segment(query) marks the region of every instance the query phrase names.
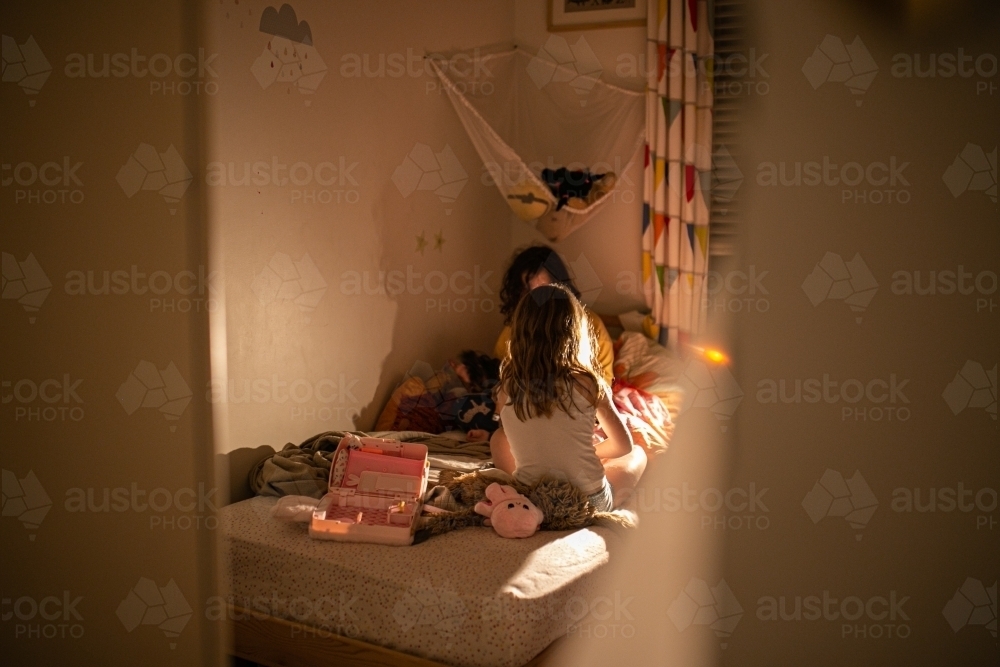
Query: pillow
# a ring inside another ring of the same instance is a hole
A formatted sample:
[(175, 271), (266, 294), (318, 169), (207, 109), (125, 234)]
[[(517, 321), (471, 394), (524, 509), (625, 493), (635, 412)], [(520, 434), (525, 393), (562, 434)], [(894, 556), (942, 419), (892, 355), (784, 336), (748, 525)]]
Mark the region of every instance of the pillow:
[(678, 359), (672, 352), (640, 333), (625, 330), (614, 344), (615, 359), (613, 368), (615, 377), (637, 388), (665, 399), (665, 395), (674, 396), (682, 389), (677, 383), (683, 369)]
[(436, 407), (430, 400), (430, 395), (423, 380), (417, 376), (410, 376), (394, 390), (375, 425), (375, 431), (404, 431), (409, 430), (435, 433), (443, 431)]
[(492, 432), (500, 425), (494, 418), (495, 405), (489, 392), (469, 393), (454, 369), (449, 363), (444, 368), (426, 379), (412, 374), (392, 393), (375, 426), (376, 431), (418, 431), (437, 434), (457, 428), (463, 430), (480, 429)]
[(454, 424), (466, 432), (473, 429), (485, 430), (491, 433), (499, 427), (499, 421), (495, 419), (496, 405), (490, 393), (477, 393), (464, 395), (454, 405)]

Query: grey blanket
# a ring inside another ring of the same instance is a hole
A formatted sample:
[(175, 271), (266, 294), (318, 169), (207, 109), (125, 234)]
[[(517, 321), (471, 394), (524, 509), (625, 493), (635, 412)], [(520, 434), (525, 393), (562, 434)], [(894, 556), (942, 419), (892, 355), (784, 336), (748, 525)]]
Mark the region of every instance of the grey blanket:
[[(349, 431), (331, 431), (318, 434), (297, 445), (288, 442), (281, 451), (255, 465), (249, 473), (250, 488), (258, 495), (278, 496), (299, 495), (320, 498), (327, 492), (332, 456), (341, 439)], [(427, 446), (432, 463), (436, 460), (433, 455), (443, 455), (468, 457), (470, 465), (488, 460), (490, 455), (488, 442), (464, 442), (439, 435), (413, 431), (375, 432), (369, 433), (350, 431), (356, 435), (391, 438), (403, 441), (421, 443)]]

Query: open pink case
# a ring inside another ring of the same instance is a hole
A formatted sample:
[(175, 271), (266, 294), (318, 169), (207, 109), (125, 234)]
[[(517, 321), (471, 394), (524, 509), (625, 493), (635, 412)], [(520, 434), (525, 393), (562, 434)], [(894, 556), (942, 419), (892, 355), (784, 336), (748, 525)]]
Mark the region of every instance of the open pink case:
[(416, 518), (420, 511), (420, 501), (426, 490), (429, 467), (426, 445), (378, 438), (355, 438), (351, 436), (342, 440), (335, 453), (331, 467), (328, 493), (320, 500), (310, 522), (309, 533), (312, 538), (397, 545), (412, 544)]

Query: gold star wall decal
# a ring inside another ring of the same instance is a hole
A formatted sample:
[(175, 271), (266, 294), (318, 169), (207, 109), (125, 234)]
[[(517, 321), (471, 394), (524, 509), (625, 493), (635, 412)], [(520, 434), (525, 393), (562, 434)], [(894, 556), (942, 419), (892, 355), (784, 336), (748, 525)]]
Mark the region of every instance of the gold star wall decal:
[(444, 251), (443, 250), (443, 246), (446, 240), (443, 236), (443, 232), (440, 231), (434, 235), (434, 249), (440, 252)]

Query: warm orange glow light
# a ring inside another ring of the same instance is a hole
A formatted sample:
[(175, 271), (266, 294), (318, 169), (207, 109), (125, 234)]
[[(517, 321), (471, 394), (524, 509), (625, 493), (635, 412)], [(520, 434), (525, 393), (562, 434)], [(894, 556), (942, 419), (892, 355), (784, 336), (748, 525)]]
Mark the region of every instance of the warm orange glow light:
[(717, 349), (694, 346), (692, 344), (691, 349), (703, 357), (707, 361), (714, 364), (724, 365), (729, 363), (730, 359), (725, 353)]
[(726, 355), (719, 350), (711, 349), (706, 349), (704, 353), (705, 357), (709, 360), (715, 363), (722, 364), (727, 363), (728, 359)]

